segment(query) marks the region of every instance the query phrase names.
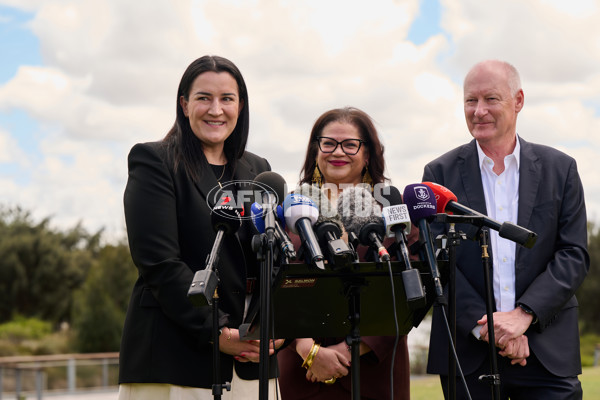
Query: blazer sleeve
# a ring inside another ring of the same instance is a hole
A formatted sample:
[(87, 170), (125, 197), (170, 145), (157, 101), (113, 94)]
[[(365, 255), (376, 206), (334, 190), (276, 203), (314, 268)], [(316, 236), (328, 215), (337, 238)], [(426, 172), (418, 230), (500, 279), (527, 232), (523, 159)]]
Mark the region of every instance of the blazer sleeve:
[[(548, 263), (540, 266), (541, 272), (535, 277), (516, 301), (528, 305), (535, 313), (539, 320), (538, 330), (543, 331), (554, 319), (563, 308), (576, 305), (574, 294), (583, 281), (589, 269), (589, 255), (587, 251), (587, 222), (583, 189), (577, 170), (575, 160), (569, 158), (570, 164), (559, 167), (567, 173), (554, 173), (555, 186), (554, 193), (541, 196), (532, 216), (532, 229), (539, 233), (538, 243), (528, 252), (522, 249), (523, 263), (517, 268), (529, 269), (541, 260)], [(544, 180), (549, 187), (548, 180)]]
[(129, 175), (124, 197), (124, 205), (128, 237), (132, 258), (140, 273), (145, 290), (142, 296), (154, 298), (165, 315), (176, 324), (203, 341), (209, 341), (212, 323), (209, 307), (194, 308), (187, 296), (189, 286), (193, 279), (193, 270), (181, 260), (180, 255), (176, 192), (172, 173), (154, 147), (149, 144), (138, 144), (132, 148), (128, 158)]

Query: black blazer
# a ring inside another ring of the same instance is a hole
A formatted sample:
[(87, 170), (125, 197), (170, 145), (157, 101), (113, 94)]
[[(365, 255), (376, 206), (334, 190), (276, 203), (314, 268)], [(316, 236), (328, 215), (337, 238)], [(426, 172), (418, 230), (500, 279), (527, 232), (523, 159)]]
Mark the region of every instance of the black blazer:
[[(589, 268), (589, 258), (587, 250), (587, 224), (583, 190), (574, 158), (547, 146), (529, 143), (519, 137), (520, 145), (518, 224), (538, 234), (537, 242), (531, 250), (517, 245), (515, 268), (516, 302), (529, 306), (540, 320), (526, 331), (530, 349), (550, 372), (559, 376), (572, 376), (581, 373), (577, 303), (575, 292), (585, 277)], [(463, 241), (457, 252), (456, 290), (457, 302), (457, 346), (459, 358), (465, 374), (473, 372), (484, 360), (488, 351), (486, 342), (476, 340), (471, 333), (477, 320), (486, 313), (483, 272), (480, 247), (476, 241)], [(487, 215), (475, 140), (443, 155), (425, 166), (423, 180), (436, 182), (450, 189), (457, 196), (458, 202)], [(437, 308), (434, 312), (430, 342), (428, 372), (448, 375), (448, 340), (441, 313)], [(471, 227), (462, 225), (458, 227), (467, 234)]]
[[(171, 164), (166, 161), (166, 151), (160, 142), (136, 144), (129, 153), (129, 176), (124, 196), (124, 204), (129, 244), (132, 258), (139, 271), (139, 277), (134, 287), (127, 312), (121, 344), (119, 383), (167, 383), (184, 386), (210, 388), (213, 382), (212, 365), (212, 320), (210, 307), (194, 307), (186, 296), (196, 270), (204, 268), (207, 254), (211, 251), (215, 236), (210, 220), (210, 210), (207, 200), (209, 192), (218, 185), (213, 173), (206, 173), (199, 184), (193, 183), (181, 168), (175, 173)], [(246, 291), (246, 277), (257, 275), (256, 255), (250, 250), (250, 240), (254, 232), (251, 224), (246, 219), (236, 235), (226, 235), (219, 254), (220, 325), (237, 328), (242, 322)], [(267, 161), (247, 151), (237, 164), (234, 180), (251, 180), (259, 173), (271, 169)], [(245, 379), (258, 379), (258, 363), (236, 363), (231, 356), (221, 353), (221, 374), (223, 381), (231, 381), (234, 362), (239, 376)]]

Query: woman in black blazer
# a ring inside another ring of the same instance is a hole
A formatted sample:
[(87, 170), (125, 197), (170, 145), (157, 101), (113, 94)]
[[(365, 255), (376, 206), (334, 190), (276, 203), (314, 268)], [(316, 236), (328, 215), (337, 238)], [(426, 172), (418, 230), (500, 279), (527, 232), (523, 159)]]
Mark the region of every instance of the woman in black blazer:
[[(212, 318), (211, 307), (193, 307), (187, 294), (196, 271), (203, 268), (216, 236), (211, 223), (211, 210), (216, 204), (220, 187), (239, 192), (243, 181), (249, 182), (260, 172), (271, 170), (265, 159), (245, 151), (249, 125), (248, 95), (243, 77), (235, 65), (223, 57), (205, 56), (194, 61), (183, 74), (177, 94), (177, 114), (175, 123), (162, 141), (134, 145), (128, 157), (129, 175), (124, 197), (125, 214), (131, 255), (140, 275), (134, 286), (126, 317), (120, 352), (119, 399), (212, 398), (211, 387), (213, 383)], [(238, 328), (242, 324), (250, 280), (258, 275), (256, 256), (249, 247), (254, 227), (243, 217), (242, 227), (234, 234), (225, 235), (219, 254), (219, 313), (221, 376), (223, 382), (232, 382), (232, 391), (224, 391), (222, 399), (258, 398), (258, 364), (259, 344), (254, 341), (240, 341)]]

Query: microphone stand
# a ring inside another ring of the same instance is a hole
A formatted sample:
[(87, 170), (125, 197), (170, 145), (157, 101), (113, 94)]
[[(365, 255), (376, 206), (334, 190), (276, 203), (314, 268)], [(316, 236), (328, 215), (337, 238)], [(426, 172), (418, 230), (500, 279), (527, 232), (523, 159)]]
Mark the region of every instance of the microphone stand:
[[(346, 338), (346, 344), (350, 346), (351, 358), (351, 400), (361, 400), (360, 379), (360, 345), (361, 339), (360, 330), (361, 298), (360, 296), (361, 288), (366, 285), (365, 279), (358, 277), (351, 277), (344, 283), (345, 291), (345, 295), (348, 299), (349, 318), (351, 326), (350, 333)], [(353, 249), (358, 248), (359, 240), (354, 232), (349, 233), (348, 241), (352, 246)], [(374, 262), (379, 264), (381, 261), (376, 250), (372, 249), (369, 245), (366, 255), (371, 254)]]
[(498, 370), (497, 359), (495, 345), (495, 339), (493, 317), (493, 306), (494, 302), (492, 281), (490, 275), (492, 269), (492, 265), (489, 260), (489, 255), (488, 251), (489, 243), (489, 232), (483, 228), (480, 233), (479, 239), (482, 250), (482, 265), (484, 269), (484, 275), (486, 294), (486, 309), (489, 345), (488, 347), (489, 351), (491, 374), (487, 375), (483, 375), (479, 377), (480, 381), (486, 382), (491, 385), (492, 399), (500, 399), (500, 377)]
[[(436, 214), (435, 217), (436, 222), (459, 223), (468, 223), (473, 225), (479, 227), (479, 241), (482, 251), (482, 265), (484, 269), (484, 280), (486, 295), (485, 304), (486, 302), (486, 311), (488, 331), (488, 340), (489, 338), (488, 348), (490, 360), (490, 375), (481, 375), (478, 379), (491, 385), (492, 395), (492, 399), (500, 399), (500, 376), (498, 370), (495, 341), (493, 317), (493, 307), (494, 301), (492, 281), (490, 274), (492, 267), (489, 258), (488, 248), (489, 248), (489, 231), (481, 228), (485, 225), (484, 217), (480, 216), (461, 216), (442, 214)], [(454, 268), (451, 263), (450, 269), (451, 273), (454, 269), (456, 261), (454, 259)], [(453, 388), (455, 391), (455, 384)]]
[(230, 391), (231, 389), (231, 382), (226, 382), (221, 385), (220, 354), (219, 344), (220, 334), (218, 327), (219, 320), (218, 313), (218, 306), (219, 298), (216, 287), (215, 289), (212, 304), (213, 326), (212, 325), (213, 343), (213, 361), (214, 379), (214, 383), (212, 386), (212, 393), (215, 400), (221, 400), (223, 389)]
[(188, 296), (193, 304), (197, 307), (211, 305), (212, 317), (213, 359), (213, 378), (212, 393), (215, 400), (220, 400), (224, 389), (231, 391), (231, 382), (221, 383), (220, 356), (219, 341), (220, 340), (218, 306), (219, 301), (218, 288), (219, 282), (218, 271), (216, 267), (218, 264), (218, 255), (225, 233), (221, 228), (216, 234), (215, 241), (213, 245), (213, 249), (207, 257), (205, 269), (196, 271), (192, 283), (188, 291)]
[(270, 311), (271, 297), (271, 285), (274, 260), (275, 222), (274, 217), (270, 211), (265, 214), (265, 233), (254, 236), (252, 243), (253, 250), (257, 255), (257, 259), (260, 263), (260, 276), (259, 280), (260, 288), (260, 308), (261, 322), (260, 326), (259, 367), (259, 400), (268, 400), (269, 382), (269, 350), (270, 340), (269, 336), (271, 327)]
[(260, 311), (261, 319), (259, 336), (260, 340), (259, 353), (260, 357), (259, 364), (259, 400), (268, 400), (269, 380), (269, 336), (271, 324), (270, 315), (271, 291), (271, 276), (273, 269), (273, 242), (267, 239), (267, 234), (254, 235), (253, 242), (253, 249), (257, 255), (257, 259), (260, 263)]
[(361, 339), (359, 326), (360, 320), (360, 293), (361, 287), (365, 284), (358, 281), (348, 283), (347, 291), (351, 328), (351, 333), (346, 337), (346, 342), (351, 348), (351, 398), (354, 400), (361, 400), (360, 383), (360, 345)]
[(455, 228), (455, 222), (450, 222), (447, 237), (447, 249), (449, 273), (448, 282), (448, 315), (451, 339), (449, 343), (448, 356), (449, 363), (448, 368), (448, 392), (450, 400), (456, 400), (456, 383), (457, 361), (454, 357), (454, 352), (451, 345), (456, 342), (456, 248), (461, 244), (461, 240), (467, 237), (461, 232), (457, 232)]

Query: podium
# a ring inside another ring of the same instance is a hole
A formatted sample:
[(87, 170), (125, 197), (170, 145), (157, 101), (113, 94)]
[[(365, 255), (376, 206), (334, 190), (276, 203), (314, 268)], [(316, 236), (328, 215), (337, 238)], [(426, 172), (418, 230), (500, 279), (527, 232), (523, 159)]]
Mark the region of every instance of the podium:
[[(384, 263), (366, 262), (358, 262), (343, 270), (320, 269), (304, 264), (282, 264), (276, 272), (271, 291), (272, 326), (272, 337), (289, 339), (311, 337), (344, 337), (351, 333), (352, 326), (350, 304), (352, 295), (360, 294), (357, 305), (360, 317), (359, 324), (361, 336), (394, 336), (396, 332), (394, 320), (392, 288), (388, 266)], [(391, 261), (397, 317), (400, 335), (405, 335), (414, 327), (418, 326), (435, 300), (435, 291), (431, 274), (426, 264), (416, 261), (411, 263), (412, 267), (418, 269), (425, 289), (426, 296), (425, 307), (412, 310), (407, 304), (401, 272), (405, 270), (403, 262)], [(240, 327), (244, 339), (259, 339), (261, 314), (258, 307), (249, 311), (247, 323)], [(437, 261), (443, 281), (446, 275), (446, 262)]]

